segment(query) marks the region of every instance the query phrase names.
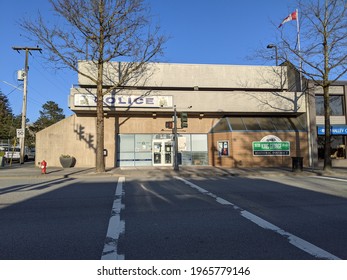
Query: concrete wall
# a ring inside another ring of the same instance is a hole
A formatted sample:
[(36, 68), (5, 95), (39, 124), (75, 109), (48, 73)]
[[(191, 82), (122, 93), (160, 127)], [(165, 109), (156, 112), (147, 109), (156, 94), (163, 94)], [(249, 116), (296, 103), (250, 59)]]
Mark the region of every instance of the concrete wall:
[[(76, 158), (76, 162), (75, 167), (95, 167), (95, 161), (96, 137), (95, 133), (96, 127), (96, 118), (87, 116), (79, 117), (73, 115), (41, 131), (36, 134), (36, 164), (44, 159), (47, 162), (48, 166), (60, 166), (59, 156), (63, 154), (68, 154)], [(115, 158), (115, 133), (114, 135), (115, 125), (114, 118), (105, 119), (105, 147), (108, 151), (108, 155), (106, 158), (106, 167), (113, 167)]]
[[(306, 111), (305, 102), (305, 95), (299, 92), (259, 92), (225, 91), (194, 91), (163, 90), (148, 92), (152, 96), (172, 96), (173, 100), (179, 111), (183, 111), (200, 113), (213, 112), (217, 112), (264, 113), (294, 113), (299, 112), (301, 113)], [(74, 106), (74, 94), (97, 94), (95, 89), (72, 88), (70, 94), (70, 106), (71, 110), (82, 113), (85, 112), (95, 112), (95, 107), (81, 106)], [(172, 112), (174, 108), (138, 108), (132, 107), (130, 112)], [(123, 90), (116, 95), (125, 95), (123, 96), (134, 95), (141, 96), (145, 91), (129, 90)], [(104, 106), (105, 112), (113, 113), (120, 112), (129, 111), (129, 108), (117, 108)]]
[[(287, 66), (257, 66), (235, 65), (190, 64), (156, 63), (158, 64), (148, 64), (146, 72), (142, 74), (142, 78), (132, 82), (138, 85), (144, 85), (148, 87), (176, 87), (226, 88), (248, 88), (271, 89), (288, 89), (287, 74)], [(119, 73), (125, 72), (125, 68), (129, 67), (128, 63), (111, 62), (104, 66), (105, 71), (104, 80), (106, 85), (113, 85), (119, 81)], [(89, 61), (79, 61), (79, 70), (96, 79), (97, 71), (96, 65)], [(96, 84), (83, 75), (78, 75), (78, 81), (79, 85), (91, 85)]]
[[(172, 133), (172, 129), (165, 129), (165, 121), (172, 121), (172, 117), (159, 117), (155, 118), (147, 117), (133, 117), (129, 118), (125, 117), (118, 117), (119, 125), (119, 133), (123, 134), (132, 133), (139, 133), (162, 134), (168, 134)], [(218, 120), (217, 118), (200, 118), (202, 119), (196, 118), (188, 118), (188, 128), (180, 129), (177, 131), (180, 133), (208, 133)], [(178, 118), (178, 125), (180, 128), (180, 121)]]

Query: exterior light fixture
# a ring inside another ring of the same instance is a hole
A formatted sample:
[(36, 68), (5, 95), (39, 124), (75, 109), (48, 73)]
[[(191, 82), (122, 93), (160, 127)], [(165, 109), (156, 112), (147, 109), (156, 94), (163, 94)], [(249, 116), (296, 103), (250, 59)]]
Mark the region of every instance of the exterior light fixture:
[(268, 50), (269, 49), (274, 48), (275, 50), (276, 65), (277, 67), (278, 65), (278, 50), (277, 46), (273, 44), (271, 44), (267, 45)]

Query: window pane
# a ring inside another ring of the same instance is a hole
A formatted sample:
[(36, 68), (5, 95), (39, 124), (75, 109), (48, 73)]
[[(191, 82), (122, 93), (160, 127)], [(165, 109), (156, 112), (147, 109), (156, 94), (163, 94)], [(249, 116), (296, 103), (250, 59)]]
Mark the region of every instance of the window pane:
[(342, 116), (343, 114), (343, 96), (339, 95), (334, 95), (336, 96), (330, 96), (330, 101), (331, 115), (334, 116)]
[(136, 134), (138, 135), (135, 135), (135, 152), (151, 152), (152, 148), (152, 135), (144, 134), (145, 135), (140, 134)]
[(118, 156), (119, 154), (118, 163), (119, 161), (119, 166), (134, 166), (134, 153), (119, 153)]
[(192, 152), (187, 152), (183, 151), (181, 152), (182, 156), (182, 165), (189, 166), (187, 165), (192, 165)]
[(306, 115), (304, 114), (302, 114), (298, 116), (297, 119), (300, 124), (300, 129), (305, 130), (307, 130), (307, 122)]
[[(341, 116), (344, 114), (343, 109), (343, 101), (344, 103), (343, 96), (341, 95), (331, 95), (330, 98), (330, 102), (331, 116)], [(317, 95), (315, 96), (316, 106), (316, 115), (320, 116), (324, 116), (324, 99), (323, 95)]]
[(230, 132), (230, 128), (228, 123), (227, 118), (223, 118), (221, 119), (220, 119), (218, 123), (213, 127), (211, 132), (213, 133), (224, 132)]
[(239, 117), (229, 117), (228, 119), (230, 124), (233, 131), (236, 130), (242, 130), (242, 131), (246, 130), (246, 129), (241, 118)]
[(119, 135), (119, 147), (120, 147), (119, 151), (124, 152), (134, 152), (134, 148), (135, 138), (133, 134), (122, 134), (124, 135)]
[(252, 118), (247, 117), (243, 117), (242, 119), (244, 123), (245, 127), (246, 125), (247, 130), (261, 130), (261, 129), (257, 120), (257, 118), (251, 117)]
[(316, 95), (315, 97), (316, 113), (317, 116), (324, 116), (324, 100), (322, 95)]
[(192, 139), (192, 151), (208, 151), (207, 146), (207, 135), (205, 134), (193, 134), (191, 135)]
[(152, 164), (152, 153), (140, 152), (135, 154), (135, 162), (134, 160), (135, 166), (151, 166)]
[(180, 152), (183, 151), (191, 151), (191, 139), (190, 134), (182, 134), (178, 136), (178, 149)]
[(195, 165), (208, 165), (208, 156), (207, 152), (192, 152), (192, 164)]
[(261, 118), (257, 118), (259, 123), (262, 130), (273, 131), (277, 130), (276, 129), (273, 124), (271, 120), (271, 118), (267, 117), (263, 117)]
[(292, 130), (293, 129), (304, 131), (306, 130), (306, 116), (307, 115), (303, 114), (299, 116), (295, 118), (296, 117), (288, 118), (288, 119), (292, 126)]
[(290, 124), (290, 123), (287, 118), (272, 118), (272, 121), (275, 126), (277, 130), (292, 130), (292, 128)]

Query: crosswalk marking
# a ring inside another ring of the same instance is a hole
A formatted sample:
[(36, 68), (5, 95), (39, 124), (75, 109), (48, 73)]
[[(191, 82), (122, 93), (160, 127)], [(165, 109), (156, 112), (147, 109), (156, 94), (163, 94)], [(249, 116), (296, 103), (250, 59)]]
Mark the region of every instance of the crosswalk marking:
[(123, 185), (125, 181), (125, 177), (119, 177), (115, 193), (115, 198), (113, 204), (106, 237), (105, 242), (104, 248), (102, 254), (101, 260), (124, 260), (125, 256), (117, 253), (118, 245), (118, 241), (121, 234), (124, 234), (125, 228), (125, 221), (120, 219), (120, 213), (124, 206), (122, 203)]

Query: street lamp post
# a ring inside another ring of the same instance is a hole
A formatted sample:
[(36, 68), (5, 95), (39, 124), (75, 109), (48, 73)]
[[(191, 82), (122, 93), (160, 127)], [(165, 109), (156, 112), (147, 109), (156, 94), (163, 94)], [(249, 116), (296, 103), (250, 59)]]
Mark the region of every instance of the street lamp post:
[(174, 105), (174, 125), (173, 129), (174, 139), (174, 169), (175, 171), (179, 171), (178, 154), (178, 143), (177, 126), (177, 114), (176, 105)]
[(278, 50), (277, 46), (273, 44), (271, 44), (267, 45), (268, 50), (269, 49), (274, 48), (275, 50), (276, 65), (277, 67), (278, 65)]

